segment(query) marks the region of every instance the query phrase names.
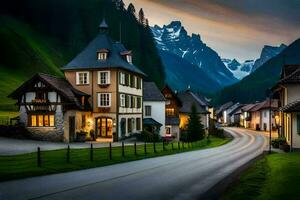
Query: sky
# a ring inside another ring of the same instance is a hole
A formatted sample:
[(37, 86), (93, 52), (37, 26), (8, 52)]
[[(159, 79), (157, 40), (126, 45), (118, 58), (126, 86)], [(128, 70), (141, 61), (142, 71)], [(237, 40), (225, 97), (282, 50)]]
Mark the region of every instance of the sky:
[(237, 59), (241, 61), (258, 58), (264, 45), (268, 45), (277, 46), (283, 43), (288, 45), (300, 37), (300, 0), (124, 0), (126, 6), (130, 3), (134, 4), (137, 11), (142, 7), (151, 26), (156, 24), (160, 26), (168, 24), (172, 21), (181, 21), (183, 25), (190, 35), (192, 33), (200, 34), (202, 41), (215, 50), (223, 58)]

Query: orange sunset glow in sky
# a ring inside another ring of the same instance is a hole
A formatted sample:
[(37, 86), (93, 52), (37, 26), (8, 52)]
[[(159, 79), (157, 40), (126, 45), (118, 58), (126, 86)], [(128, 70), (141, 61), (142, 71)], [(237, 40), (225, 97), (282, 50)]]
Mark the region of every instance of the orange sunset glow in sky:
[(172, 21), (181, 21), (183, 25), (190, 35), (192, 33), (200, 34), (203, 42), (218, 52), (221, 57), (226, 58), (236, 58), (240, 61), (258, 58), (261, 51), (264, 45), (272, 45), (277, 46), (282, 43), (289, 44), (300, 37), (300, 0), (204, 0), (123, 0), (127, 7), (130, 2), (134, 4), (137, 11), (142, 7), (151, 26), (156, 24), (160, 26), (168, 24)]

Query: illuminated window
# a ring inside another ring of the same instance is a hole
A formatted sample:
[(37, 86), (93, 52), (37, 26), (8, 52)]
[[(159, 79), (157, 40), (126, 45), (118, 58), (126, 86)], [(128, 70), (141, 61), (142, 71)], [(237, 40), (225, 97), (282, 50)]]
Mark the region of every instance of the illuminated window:
[(36, 115), (32, 115), (31, 118), (31, 126), (33, 126), (33, 127), (37, 126), (37, 119)]
[(54, 122), (54, 115), (50, 115), (49, 117), (50, 125), (51, 126), (53, 127), (55, 123)]
[(45, 115), (39, 114), (41, 115), (30, 115), (28, 120), (30, 121), (29, 126), (34, 127), (54, 127), (54, 115)]
[(106, 60), (107, 58), (107, 53), (105, 52), (98, 52), (98, 60)]
[(38, 126), (42, 127), (43, 125), (44, 127), (43, 118), (44, 118), (43, 115), (38, 115)]
[(119, 75), (119, 81), (120, 85), (125, 85), (126, 83), (125, 73), (124, 72), (120, 72)]
[(175, 115), (175, 111), (174, 108), (166, 108), (166, 115), (169, 116), (174, 116)]

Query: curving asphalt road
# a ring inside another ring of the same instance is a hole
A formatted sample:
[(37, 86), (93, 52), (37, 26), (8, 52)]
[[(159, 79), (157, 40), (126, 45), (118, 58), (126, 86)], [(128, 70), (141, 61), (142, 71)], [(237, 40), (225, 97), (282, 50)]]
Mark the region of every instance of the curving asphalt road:
[(227, 176), (246, 163), (261, 154), (267, 146), (267, 141), (266, 137), (253, 131), (235, 128), (225, 128), (234, 137), (233, 141), (223, 146), (211, 149), (190, 152), (167, 156), (148, 159), (98, 168), (60, 174), (37, 177), (0, 183), (0, 199), (102, 199), (111, 199), (115, 200), (120, 199), (197, 199), (208, 190)]

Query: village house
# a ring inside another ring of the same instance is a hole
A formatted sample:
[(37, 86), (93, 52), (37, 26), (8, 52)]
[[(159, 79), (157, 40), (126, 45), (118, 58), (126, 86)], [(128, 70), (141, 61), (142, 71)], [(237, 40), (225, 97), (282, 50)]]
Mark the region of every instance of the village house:
[(153, 133), (158, 133), (162, 137), (169, 137), (171, 136), (170, 132), (166, 132), (165, 125), (165, 116), (166, 100), (165, 98), (154, 82), (144, 82), (143, 85), (143, 121), (144, 129)]
[(240, 125), (245, 128), (250, 128), (251, 126), (250, 127), (251, 122), (250, 124), (251, 120), (251, 114), (250, 110), (257, 104), (253, 103), (255, 104), (248, 104), (241, 108), (241, 114), (240, 119), (241, 117), (241, 123)]
[(229, 121), (229, 125), (240, 126), (241, 116), (242, 112), (241, 110), (244, 105), (245, 104), (239, 104), (239, 105), (234, 108), (236, 109), (234, 109), (228, 114), (229, 118), (228, 116)]
[(175, 138), (178, 140), (180, 139), (180, 131), (179, 127), (180, 123), (179, 114), (179, 110), (182, 106), (182, 103), (180, 99), (178, 98), (176, 93), (172, 91), (172, 89), (167, 85), (162, 89), (162, 93), (166, 100), (165, 113), (165, 134)]
[(210, 117), (209, 106), (204, 97), (191, 91), (188, 88), (188, 90), (178, 93), (178, 97), (182, 103), (182, 105), (179, 110), (180, 123), (179, 127), (182, 131), (186, 129), (188, 124), (189, 116), (191, 113), (191, 109), (193, 105), (196, 106), (197, 112), (200, 118), (201, 122), (206, 130), (209, 128), (209, 121)]
[[(256, 130), (265, 131), (269, 131), (270, 129), (270, 115), (271, 117), (271, 130), (275, 131), (277, 128), (275, 118), (277, 113), (278, 107), (278, 100), (275, 99), (271, 100), (271, 105), (269, 99), (266, 100), (255, 104), (249, 111), (251, 116), (250, 123), (250, 128)], [(270, 110), (271, 108), (271, 112), (270, 114)]]
[(281, 78), (277, 84), (273, 89), (274, 93), (279, 94), (280, 98), (280, 117), (279, 122), (280, 120), (281, 132), (280, 130), (281, 135), (285, 137), (292, 150), (295, 148), (300, 149), (300, 92), (299, 94), (300, 88), (300, 65), (292, 64), (294, 65), (284, 65), (281, 74)]
[(235, 103), (228, 107), (223, 110), (223, 124), (225, 125), (229, 125), (233, 123), (231, 116), (231, 112), (238, 108), (240, 105), (239, 101), (238, 103)]
[(230, 107), (235, 103), (232, 102), (228, 102), (222, 105), (218, 108), (217, 107), (215, 114), (216, 112), (216, 118), (218, 123), (224, 124), (227, 120), (228, 119), (225, 119), (227, 115), (226, 112), (224, 115), (224, 111)]
[(75, 140), (80, 132), (85, 132), (90, 133), (90, 136), (98, 141), (109, 142), (116, 141), (135, 133), (139, 133), (142, 129), (143, 107), (142, 109), (143, 85), (143, 81), (144, 73), (132, 64), (132, 52), (126, 49), (120, 42), (116, 42), (111, 39), (109, 35), (109, 29), (104, 19), (99, 27), (99, 34), (72, 61), (62, 68), (66, 79), (39, 74), (28, 81), (9, 96), (17, 100), (20, 107), (20, 120), (28, 130), (32, 132), (33, 134), (48, 140), (57, 140), (69, 142)]

